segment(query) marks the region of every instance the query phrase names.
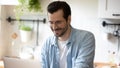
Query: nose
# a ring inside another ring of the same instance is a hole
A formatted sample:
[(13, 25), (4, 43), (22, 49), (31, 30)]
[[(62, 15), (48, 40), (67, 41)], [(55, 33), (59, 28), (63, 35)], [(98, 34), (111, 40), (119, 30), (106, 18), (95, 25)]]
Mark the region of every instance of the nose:
[(56, 23), (52, 23), (54, 24), (51, 24), (51, 26), (53, 29), (57, 29), (58, 27)]

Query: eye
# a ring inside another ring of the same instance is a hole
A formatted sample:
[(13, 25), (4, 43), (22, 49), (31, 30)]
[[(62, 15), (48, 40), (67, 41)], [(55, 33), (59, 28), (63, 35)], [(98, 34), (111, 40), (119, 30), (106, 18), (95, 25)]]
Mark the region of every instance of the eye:
[(53, 24), (53, 22), (51, 21), (49, 21), (49, 24)]
[(52, 22), (54, 21), (49, 21), (50, 26), (51, 25), (54, 24), (58, 25), (62, 23), (62, 21), (58, 21)]
[(54, 23), (59, 24), (63, 23), (61, 22), (63, 21), (57, 21)]

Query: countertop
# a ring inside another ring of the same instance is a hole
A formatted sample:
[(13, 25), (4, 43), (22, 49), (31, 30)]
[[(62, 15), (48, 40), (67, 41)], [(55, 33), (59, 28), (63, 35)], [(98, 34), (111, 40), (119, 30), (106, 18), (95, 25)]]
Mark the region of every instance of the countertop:
[(95, 62), (95, 64), (94, 62), (95, 68), (118, 68), (116, 64), (112, 63), (99, 62)]

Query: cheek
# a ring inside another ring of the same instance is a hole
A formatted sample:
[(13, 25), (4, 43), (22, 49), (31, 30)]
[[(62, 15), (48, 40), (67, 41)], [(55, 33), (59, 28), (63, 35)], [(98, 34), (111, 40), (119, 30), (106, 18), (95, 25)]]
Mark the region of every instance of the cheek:
[(51, 30), (53, 30), (53, 28), (54, 27), (50, 26)]
[(52, 25), (50, 25), (50, 27), (52, 30), (55, 29), (56, 26)]
[(69, 25), (66, 23), (64, 24), (62, 24), (61, 27), (64, 28)]

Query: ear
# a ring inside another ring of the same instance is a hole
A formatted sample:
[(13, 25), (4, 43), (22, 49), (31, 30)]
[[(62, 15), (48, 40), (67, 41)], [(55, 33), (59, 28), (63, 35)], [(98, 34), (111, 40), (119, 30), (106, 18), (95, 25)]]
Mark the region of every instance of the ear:
[(69, 15), (68, 18), (68, 22), (70, 25), (71, 21), (71, 15)]

